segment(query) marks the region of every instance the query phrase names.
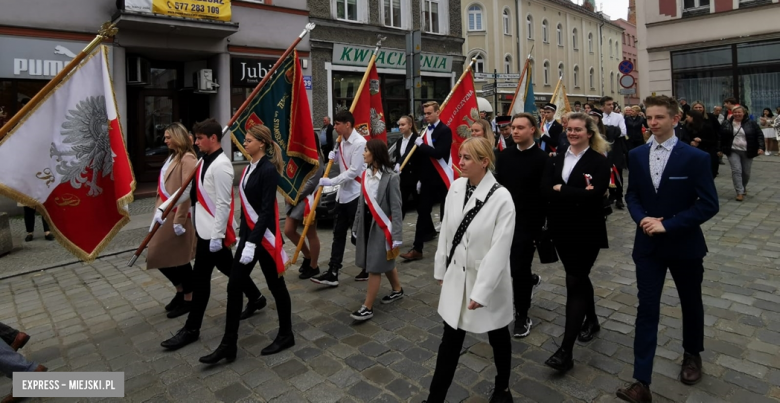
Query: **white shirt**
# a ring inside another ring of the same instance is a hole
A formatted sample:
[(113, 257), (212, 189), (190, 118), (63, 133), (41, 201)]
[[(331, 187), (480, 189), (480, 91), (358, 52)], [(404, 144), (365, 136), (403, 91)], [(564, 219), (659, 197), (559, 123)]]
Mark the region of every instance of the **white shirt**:
[(259, 158), (258, 160), (254, 162), (250, 162), (248, 170), (244, 176), (244, 178), (242, 183), (242, 187), (245, 188), (247, 182), (251, 174), (256, 168), (260, 160)]
[(554, 121), (554, 120), (549, 122), (545, 121), (544, 124), (543, 128), (544, 128), (543, 132), (544, 134), (548, 134), (550, 128)]
[(517, 149), (521, 152), (526, 151), (534, 147), (535, 143), (536, 142), (532, 142), (530, 146), (523, 150), (519, 144), (516, 145)]
[[(403, 135), (402, 140), (401, 148), (399, 154), (399, 155), (404, 156), (410, 139), (412, 135), (411, 132), (408, 137)], [(397, 163), (401, 163), (403, 161), (396, 161)]]
[(562, 171), (562, 178), (566, 184), (568, 182), (569, 178), (574, 167), (584, 154), (589, 148), (589, 146), (578, 154), (575, 154), (572, 150), (570, 146), (566, 152), (564, 161), (564, 165)]
[(603, 116), (602, 121), (605, 126), (615, 126), (620, 128), (621, 134), (622, 136), (627, 137), (627, 131), (625, 123), (625, 119), (622, 115), (613, 112), (608, 114), (604, 112)]
[(677, 136), (673, 135), (663, 143), (659, 144), (656, 140), (654, 134), (650, 139), (650, 151), (649, 155), (650, 173), (653, 184), (657, 193), (660, 184), (663, 172), (674, 147), (675, 147), (678, 141)]
[[(349, 165), (347, 170), (342, 169), (340, 174), (331, 180), (333, 185), (340, 185), (336, 200), (343, 205), (354, 200), (359, 196), (361, 189), (361, 185), (354, 179), (361, 176), (365, 168), (363, 156), (366, 141), (354, 128), (348, 139), (342, 139), (339, 149), (339, 154), (337, 158), (342, 159)], [(339, 161), (336, 161), (341, 168), (343, 164)]]
[[(376, 174), (373, 174), (373, 169), (368, 169), (366, 172), (366, 180), (363, 185), (366, 187), (366, 191), (372, 199), (376, 200), (378, 192), (378, 188), (382, 177), (382, 170), (380, 169), (376, 171)], [(365, 202), (368, 203), (368, 201)]]

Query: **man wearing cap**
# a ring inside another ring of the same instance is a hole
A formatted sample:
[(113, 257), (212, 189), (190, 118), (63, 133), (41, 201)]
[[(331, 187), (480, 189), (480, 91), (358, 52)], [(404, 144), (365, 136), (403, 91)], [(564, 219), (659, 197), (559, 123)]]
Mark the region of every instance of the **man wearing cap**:
[(496, 120), (496, 125), (499, 129), (499, 134), (497, 135), (496, 148), (501, 151), (514, 144), (513, 139), (511, 135), (511, 116), (497, 116), (495, 122)]
[(557, 110), (557, 106), (551, 103), (547, 103), (542, 110), (543, 121), (540, 128), (542, 133), (540, 140), (540, 148), (548, 153), (555, 152), (559, 142), (559, 138), (563, 132), (563, 128), (561, 124), (555, 120), (555, 114)]

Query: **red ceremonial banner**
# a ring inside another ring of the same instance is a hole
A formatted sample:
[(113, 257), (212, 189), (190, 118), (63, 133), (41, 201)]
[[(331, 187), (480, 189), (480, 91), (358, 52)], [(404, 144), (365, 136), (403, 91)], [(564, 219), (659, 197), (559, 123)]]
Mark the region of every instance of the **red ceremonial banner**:
[(441, 122), (445, 123), (450, 129), (453, 135), (450, 160), (453, 167), (458, 169), (454, 169), (454, 175), (456, 179), (459, 177), (459, 161), (458, 153), (461, 143), (471, 137), (471, 126), (475, 121), (479, 119), (479, 113), (476, 92), (474, 88), (473, 74), (464, 74), (463, 78), (460, 82), (452, 91), (450, 98), (444, 106), (439, 116)]
[(375, 65), (372, 65), (368, 80), (363, 87), (361, 94), (358, 94), (359, 99), (353, 113), (355, 120), (355, 129), (367, 140), (378, 138), (387, 143), (386, 126), (382, 103), (379, 77)]

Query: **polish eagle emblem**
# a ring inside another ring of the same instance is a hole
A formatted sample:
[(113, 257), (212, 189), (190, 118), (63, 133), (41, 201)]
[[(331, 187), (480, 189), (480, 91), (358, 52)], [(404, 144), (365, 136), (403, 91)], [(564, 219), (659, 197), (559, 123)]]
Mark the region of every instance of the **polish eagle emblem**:
[(457, 133), (461, 138), (466, 139), (471, 138), (471, 127), (476, 120), (480, 119), (478, 110), (475, 108), (471, 108), (469, 115), (463, 117), (463, 121), (465, 121), (465, 124), (461, 124), (456, 128)]
[(108, 132), (109, 124), (106, 108), (106, 101), (104, 96), (91, 96), (86, 99), (79, 101), (75, 108), (67, 112), (66, 118), (61, 127), (61, 133), (64, 138), (61, 145), (68, 149), (61, 149), (52, 141), (50, 149), (50, 157), (56, 158), (57, 163), (56, 170), (62, 177), (61, 183), (69, 182), (73, 188), (78, 189), (84, 184), (89, 188), (88, 196), (97, 197), (102, 193), (102, 189), (98, 186), (97, 182), (102, 172), (102, 177), (110, 176), (113, 181), (113, 163), (115, 155), (112, 151)]
[(375, 108), (370, 108), (370, 113), (371, 136), (375, 137), (385, 132), (386, 128), (386, 125), (384, 120), (382, 114), (378, 113)]

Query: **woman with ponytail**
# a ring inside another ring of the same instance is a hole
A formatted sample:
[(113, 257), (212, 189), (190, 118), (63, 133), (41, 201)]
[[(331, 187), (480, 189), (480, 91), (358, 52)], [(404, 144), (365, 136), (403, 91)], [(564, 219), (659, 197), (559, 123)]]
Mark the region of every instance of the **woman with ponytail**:
[(262, 355), (274, 354), (294, 345), (291, 320), (291, 301), (283, 276), (288, 260), (282, 246), (282, 235), (279, 225), (279, 215), (276, 197), (276, 189), (283, 166), (281, 149), (272, 139), (270, 130), (265, 125), (255, 125), (250, 130), (244, 142), (244, 146), (252, 161), (242, 175), (239, 187), (242, 210), (238, 245), (229, 277), (225, 333), (219, 347), (211, 354), (200, 358), (200, 363), (213, 364), (225, 358), (229, 361), (236, 359), (239, 322), (241, 315), (243, 283), (252, 282), (250, 275), (255, 265), (259, 262), (268, 287), (276, 302), (279, 321), (279, 330), (273, 343), (261, 351)]

